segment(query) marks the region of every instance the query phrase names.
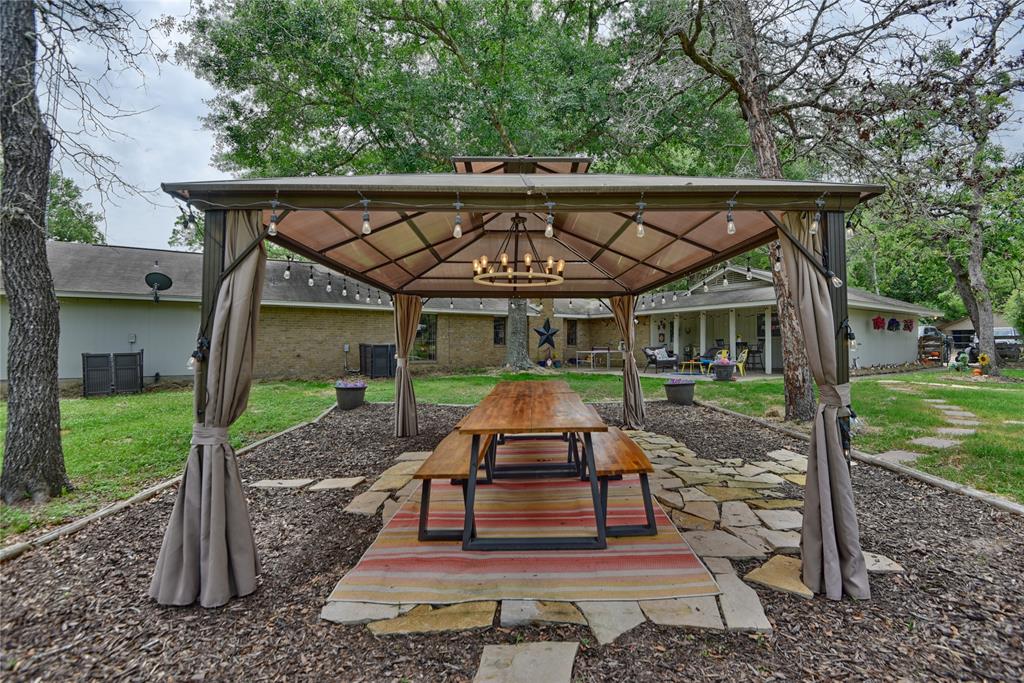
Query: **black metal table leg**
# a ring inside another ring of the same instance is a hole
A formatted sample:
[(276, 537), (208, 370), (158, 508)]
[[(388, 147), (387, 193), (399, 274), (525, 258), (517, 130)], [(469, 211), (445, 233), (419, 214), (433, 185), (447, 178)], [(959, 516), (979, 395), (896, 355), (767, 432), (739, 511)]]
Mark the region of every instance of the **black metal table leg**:
[[(652, 536), (657, 534), (657, 527), (653, 503), (647, 474), (642, 472), (639, 476), (646, 518), (646, 525), (606, 525), (606, 532), (609, 537), (644, 536)], [(608, 508), (608, 478), (601, 478), (601, 500), (606, 519)]]
[(476, 533), (474, 508), (479, 462), (480, 435), (474, 433), (472, 437), (470, 459), (469, 476), (466, 488), (464, 523), (462, 537), (463, 549), (467, 550)]

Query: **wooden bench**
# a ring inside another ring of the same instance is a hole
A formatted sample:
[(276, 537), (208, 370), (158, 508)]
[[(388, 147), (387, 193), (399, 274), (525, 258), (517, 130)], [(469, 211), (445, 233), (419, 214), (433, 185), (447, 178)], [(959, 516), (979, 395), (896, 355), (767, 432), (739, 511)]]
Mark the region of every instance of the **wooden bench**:
[[(606, 525), (606, 535), (611, 536), (627, 536), (656, 535), (657, 530), (648, 476), (654, 469), (643, 450), (627, 435), (616, 427), (609, 427), (608, 432), (596, 432), (591, 435), (594, 454), (595, 467), (600, 484), (601, 505), (606, 519), (608, 514), (608, 482), (612, 479), (621, 479), (623, 475), (638, 475), (640, 483), (646, 518), (646, 525)], [(586, 479), (586, 463), (584, 459), (580, 464), (582, 475)]]
[[(444, 438), (413, 475), (414, 479), (423, 480), (422, 488), (418, 537), (420, 541), (435, 541), (440, 540), (461, 541), (463, 537), (463, 529), (428, 530), (428, 524), (431, 483), (435, 479), (447, 479), (462, 486), (464, 501), (466, 493), (466, 485), (470, 471), (470, 454), (474, 436), (457, 431), (453, 431)], [(479, 437), (479, 465), (485, 468), (486, 476), (480, 479), (480, 483), (491, 483), (492, 477), (496, 443), (492, 435), (483, 435)]]

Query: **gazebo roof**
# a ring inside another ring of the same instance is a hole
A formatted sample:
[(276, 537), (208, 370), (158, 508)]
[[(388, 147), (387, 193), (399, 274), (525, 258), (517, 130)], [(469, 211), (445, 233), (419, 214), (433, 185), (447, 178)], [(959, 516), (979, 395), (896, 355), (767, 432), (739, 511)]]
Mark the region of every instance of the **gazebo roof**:
[[(452, 161), (461, 173), (271, 178), (165, 183), (162, 189), (200, 209), (261, 208), (265, 225), (270, 221), (272, 200), (279, 201), (277, 235), (270, 239), (319, 263), (391, 293), (461, 297), (556, 296), (606, 296), (641, 293), (776, 239), (776, 220), (783, 212), (812, 210), (847, 211), (884, 190), (883, 186), (801, 181), (633, 175), (587, 174), (590, 158), (457, 157)], [(540, 257), (566, 260), (564, 283), (544, 288), (497, 288), (472, 281), (472, 259), (496, 254), (515, 214), (522, 216)], [(463, 235), (459, 240), (452, 236), (457, 202), (463, 204)], [(636, 236), (635, 223), (639, 202), (644, 202), (645, 237)], [(726, 211), (730, 201), (735, 202), (735, 235), (726, 233)], [(543, 237), (549, 203), (553, 203), (555, 237)], [(361, 235), (364, 201), (370, 216), (371, 234)]]

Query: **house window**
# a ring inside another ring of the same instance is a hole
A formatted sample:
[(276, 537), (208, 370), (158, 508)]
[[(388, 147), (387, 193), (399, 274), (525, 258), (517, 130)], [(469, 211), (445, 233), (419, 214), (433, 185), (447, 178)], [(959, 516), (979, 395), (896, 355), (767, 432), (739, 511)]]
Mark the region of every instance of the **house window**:
[(437, 355), (437, 346), (436, 342), (437, 338), (437, 314), (422, 314), (420, 320), (411, 356), (414, 361), (436, 361)]
[(506, 318), (502, 317), (495, 317), (493, 320), (493, 344), (497, 346), (504, 346), (506, 343)]
[(574, 319), (568, 319), (566, 322), (566, 342), (567, 346), (577, 346), (577, 325), (578, 321)]

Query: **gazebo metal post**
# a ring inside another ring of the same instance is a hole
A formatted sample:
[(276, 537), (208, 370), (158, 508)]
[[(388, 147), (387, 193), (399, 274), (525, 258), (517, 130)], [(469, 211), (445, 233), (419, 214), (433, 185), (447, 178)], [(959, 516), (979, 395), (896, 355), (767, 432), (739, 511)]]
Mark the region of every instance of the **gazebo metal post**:
[[(210, 330), (208, 326), (212, 310), (216, 302), (219, 280), (224, 268), (224, 250), (226, 230), (226, 210), (207, 210), (204, 214), (204, 229), (200, 329), (200, 334), (209, 336)], [(206, 393), (207, 361), (197, 362), (194, 381), (196, 421), (200, 424), (204, 423), (207, 397)]]
[[(835, 336), (837, 367), (837, 380), (839, 384), (849, 383), (849, 351), (845, 332), (848, 321), (848, 289), (846, 251), (845, 214), (840, 211), (830, 211), (825, 215), (823, 238), (823, 253), (826, 267), (843, 281), (843, 287), (830, 287), (830, 297), (834, 323), (836, 327)], [(850, 415), (840, 415), (841, 434), (843, 441), (843, 447), (848, 459), (851, 446), (849, 438), (850, 430)]]

